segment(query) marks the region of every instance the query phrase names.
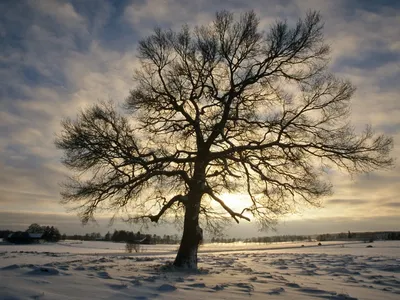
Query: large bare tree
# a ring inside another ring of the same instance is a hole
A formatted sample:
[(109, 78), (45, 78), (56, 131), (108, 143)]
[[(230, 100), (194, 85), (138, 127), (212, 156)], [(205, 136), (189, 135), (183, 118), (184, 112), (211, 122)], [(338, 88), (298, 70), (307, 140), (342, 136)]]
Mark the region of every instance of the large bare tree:
[[(212, 24), (191, 29), (187, 25), (178, 31), (156, 29), (152, 35), (139, 42), (138, 50), (141, 66), (134, 74), (135, 84), (121, 109), (110, 103), (101, 103), (81, 112), (75, 120), (66, 119), (56, 145), (64, 151), (63, 163), (77, 174), (65, 185), (62, 195), (65, 202), (71, 202), (79, 209), (83, 223), (93, 218), (96, 212), (125, 209), (130, 221), (148, 220), (156, 223), (170, 213), (184, 219), (183, 237), (174, 264), (180, 267), (197, 268), (197, 250), (202, 237), (200, 215), (209, 224), (221, 219), (221, 209), (238, 223), (240, 219), (248, 220), (252, 217), (267, 227), (280, 215), (306, 203), (317, 205), (320, 198), (330, 192), (331, 186), (323, 172), (335, 167), (352, 172), (365, 172), (390, 166), (393, 160), (388, 156), (392, 145), (392, 138), (376, 134), (368, 127), (358, 134), (349, 123), (349, 102), (355, 88), (347, 81), (338, 79), (327, 71), (329, 49), (324, 43), (319, 13), (311, 12), (291, 28), (286, 22), (275, 22), (267, 32), (258, 30), (259, 22), (254, 12), (248, 12), (235, 19), (232, 13), (222, 11), (217, 14)], [(237, 211), (227, 205), (220, 196), (226, 193), (247, 195), (249, 200), (243, 202), (243, 210)]]

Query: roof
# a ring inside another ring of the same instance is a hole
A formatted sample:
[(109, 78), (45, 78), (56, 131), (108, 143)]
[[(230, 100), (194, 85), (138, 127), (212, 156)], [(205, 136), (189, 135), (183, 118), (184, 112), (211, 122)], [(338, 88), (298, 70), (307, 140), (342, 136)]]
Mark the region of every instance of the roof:
[(32, 239), (38, 239), (42, 238), (43, 233), (30, 233), (18, 231), (16, 232), (11, 233), (8, 235), (8, 239), (9, 238), (17, 236), (20, 237), (24, 236), (26, 238), (28, 237)]
[(43, 234), (41, 233), (29, 233), (29, 237), (32, 238), (40, 239), (41, 238)]

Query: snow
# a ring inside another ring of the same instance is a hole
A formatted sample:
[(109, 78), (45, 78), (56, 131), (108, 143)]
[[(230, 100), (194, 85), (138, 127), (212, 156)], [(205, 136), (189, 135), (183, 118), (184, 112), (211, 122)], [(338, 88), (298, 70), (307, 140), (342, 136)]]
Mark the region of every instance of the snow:
[(199, 253), (199, 272), (184, 272), (165, 267), (169, 263), (173, 261), (178, 245), (143, 245), (140, 253), (125, 254), (124, 243), (64, 241), (54, 244), (16, 245), (0, 245), (0, 299), (134, 299), (143, 300), (156, 298), (161, 299), (283, 299), (400, 299), (400, 241), (381, 241), (370, 244), (360, 243), (351, 243), (343, 244), (323, 242), (323, 246), (316, 246), (317, 242), (301, 243), (257, 244), (206, 244), (201, 247)]

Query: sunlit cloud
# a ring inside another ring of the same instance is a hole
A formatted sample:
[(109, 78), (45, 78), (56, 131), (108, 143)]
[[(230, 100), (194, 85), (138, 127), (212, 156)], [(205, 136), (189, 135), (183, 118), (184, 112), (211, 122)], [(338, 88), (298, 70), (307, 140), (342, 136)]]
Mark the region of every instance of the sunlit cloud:
[[(134, 84), (133, 71), (138, 65), (136, 50), (138, 40), (148, 34), (156, 26), (179, 28), (183, 24), (209, 24), (217, 10), (226, 9), (238, 12), (254, 9), (260, 18), (260, 26), (265, 29), (278, 18), (286, 18), (289, 24), (293, 24), (310, 9), (320, 10), (325, 23), (325, 36), (332, 49), (331, 69), (339, 76), (351, 80), (357, 88), (352, 104), (352, 121), (358, 131), (368, 124), (372, 124), (376, 131), (389, 134), (394, 137), (393, 157), (400, 158), (400, 85), (400, 21), (398, 17), (400, 10), (398, 1), (343, 1), (292, 0), (282, 1), (229, 1), (221, 3), (209, 0), (195, 1), (61, 1), (1, 1), (0, 8), (3, 16), (0, 20), (0, 166), (0, 202), (3, 211), (9, 210), (36, 213), (65, 214), (66, 209), (59, 204), (59, 185), (69, 173), (60, 163), (61, 153), (54, 147), (54, 138), (61, 130), (60, 122), (63, 118), (76, 116), (79, 110), (100, 100), (123, 101)], [(400, 196), (397, 185), (400, 180), (400, 169), (398, 165), (391, 170), (351, 177), (341, 172), (331, 173), (330, 179), (334, 187), (334, 194), (325, 200), (321, 209), (301, 208), (299, 214), (291, 219), (317, 219), (328, 224), (328, 217), (335, 219), (357, 217), (358, 223), (366, 226), (368, 218), (381, 217), (379, 226), (387, 228), (393, 225), (392, 218), (400, 217), (399, 206)], [(19, 222), (13, 213), (1, 224), (2, 228)], [(71, 213), (71, 218), (64, 219), (72, 223), (77, 222), (77, 217)], [(299, 223), (304, 228), (309, 228), (305, 221)], [(235, 202), (235, 196), (230, 196), (231, 201)]]

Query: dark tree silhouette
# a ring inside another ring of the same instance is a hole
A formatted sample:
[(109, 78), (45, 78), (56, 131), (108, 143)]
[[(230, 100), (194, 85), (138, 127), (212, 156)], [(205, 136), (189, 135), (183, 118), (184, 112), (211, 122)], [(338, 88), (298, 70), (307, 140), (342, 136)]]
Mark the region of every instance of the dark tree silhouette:
[(42, 237), (45, 240), (51, 242), (57, 242), (61, 239), (61, 235), (58, 229), (53, 226), (46, 226), (45, 228), (44, 226), (44, 231)]
[(26, 231), (26, 232), (31, 233), (43, 233), (45, 231), (45, 227), (43, 226), (38, 225), (40, 224), (34, 223), (30, 225)]
[[(81, 112), (75, 120), (63, 121), (63, 131), (56, 141), (56, 145), (64, 151), (63, 163), (78, 174), (65, 185), (62, 195), (65, 202), (72, 202), (79, 209), (83, 222), (90, 220), (96, 212), (113, 210), (126, 213), (130, 221), (158, 221), (169, 213), (184, 220), (183, 236), (174, 265), (196, 269), (198, 246), (202, 239), (201, 220), (211, 227), (228, 216), (235, 220), (255, 218), (264, 226), (271, 226), (278, 217), (305, 203), (318, 206), (320, 197), (329, 193), (331, 186), (321, 174), (334, 166), (352, 172), (365, 172), (390, 166), (392, 162), (389, 153), (392, 143), (391, 138), (373, 133), (370, 127), (357, 134), (349, 124), (349, 102), (354, 90), (351, 84), (330, 74), (327, 69), (329, 49), (324, 43), (319, 13), (311, 12), (292, 28), (284, 22), (275, 22), (268, 32), (259, 31), (256, 13), (250, 12), (241, 15), (237, 21), (230, 12), (218, 12), (212, 24), (191, 29), (186, 25), (178, 32), (156, 29), (154, 34), (140, 41), (138, 50), (141, 67), (134, 73), (135, 85), (121, 110), (110, 103), (101, 103)], [(242, 211), (236, 211), (221, 199), (222, 193), (237, 193), (249, 195)]]

